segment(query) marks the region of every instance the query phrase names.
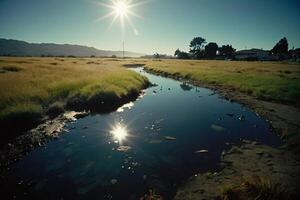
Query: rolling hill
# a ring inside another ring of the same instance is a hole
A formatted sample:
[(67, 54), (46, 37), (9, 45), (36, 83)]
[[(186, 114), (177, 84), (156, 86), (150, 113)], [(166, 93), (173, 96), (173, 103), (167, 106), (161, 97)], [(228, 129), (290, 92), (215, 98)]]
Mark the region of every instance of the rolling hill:
[[(103, 57), (109, 57), (113, 55), (120, 57), (123, 55), (122, 51), (112, 51), (100, 50), (93, 47), (84, 46), (78, 45), (63, 44), (45, 43), (30, 43), (23, 41), (9, 39), (0, 39), (0, 56), (65, 56), (88, 57), (92, 56)], [(125, 52), (125, 57), (139, 57), (145, 55), (140, 53), (130, 52)]]

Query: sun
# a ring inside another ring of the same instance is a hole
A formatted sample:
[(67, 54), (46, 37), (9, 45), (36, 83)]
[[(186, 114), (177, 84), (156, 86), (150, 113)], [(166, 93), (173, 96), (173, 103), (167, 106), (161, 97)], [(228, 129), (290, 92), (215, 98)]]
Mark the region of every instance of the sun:
[(131, 18), (134, 17), (143, 18), (135, 12), (134, 9), (142, 5), (143, 4), (147, 3), (148, 0), (147, 1), (133, 0), (110, 0), (110, 4), (98, 2), (96, 3), (102, 7), (107, 7), (110, 11), (105, 15), (97, 19), (101, 21), (108, 18), (112, 18), (112, 20), (108, 28), (109, 30), (118, 18), (119, 18), (121, 26), (123, 32), (124, 30), (125, 22), (129, 22), (128, 23), (132, 29), (133, 33), (138, 36), (139, 32), (138, 30), (135, 26)]
[(114, 7), (113, 9), (115, 13), (118, 16), (122, 16), (120, 17), (127, 15), (129, 10), (129, 4), (128, 6), (127, 2), (121, 1), (117, 1), (119, 2), (114, 2)]

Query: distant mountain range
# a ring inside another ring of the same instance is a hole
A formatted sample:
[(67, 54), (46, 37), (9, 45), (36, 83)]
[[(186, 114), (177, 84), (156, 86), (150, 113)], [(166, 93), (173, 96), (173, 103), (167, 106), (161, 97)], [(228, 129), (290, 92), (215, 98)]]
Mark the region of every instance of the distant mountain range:
[[(120, 57), (123, 55), (123, 51), (112, 51), (100, 50), (93, 47), (82, 46), (78, 45), (63, 44), (43, 43), (27, 43), (29, 42), (7, 39), (0, 39), (0, 56), (65, 56), (88, 57), (92, 56), (103, 57), (110, 57), (114, 55)], [(125, 57), (137, 57), (144, 56), (144, 54), (137, 53), (133, 52), (125, 52)]]

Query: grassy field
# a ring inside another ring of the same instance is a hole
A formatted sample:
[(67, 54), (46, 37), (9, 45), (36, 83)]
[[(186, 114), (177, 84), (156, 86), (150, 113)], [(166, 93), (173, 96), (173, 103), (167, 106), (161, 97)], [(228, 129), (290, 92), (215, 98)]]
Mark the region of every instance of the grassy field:
[(273, 100), (279, 102), (296, 104), (300, 96), (300, 64), (287, 63), (281, 62), (246, 62), (222, 61), (167, 60), (125, 59), (75, 58), (20, 58), (0, 57), (0, 126), (11, 124), (15, 127), (26, 126), (35, 122), (45, 115), (55, 115), (63, 112), (66, 108), (72, 110), (80, 110), (93, 107), (100, 102), (100, 110), (124, 103), (119, 99), (125, 99), (138, 93), (147, 83), (146, 78), (124, 68), (124, 66), (129, 67), (139, 64), (145, 65), (148, 70), (168, 76), (174, 76), (197, 81), (207, 84), (215, 85), (219, 85), (223, 87), (237, 90), (262, 99)]
[(206, 61), (172, 60), (165, 60), (153, 61), (155, 60), (147, 62), (147, 69), (161, 74), (175, 76), (197, 81), (208, 84), (217, 85), (237, 90), (262, 99), (271, 100), (278, 102), (297, 104), (300, 97), (300, 63), (270, 62), (251, 62), (229, 61)]
[(139, 75), (122, 67), (122, 63), (117, 60), (109, 59), (94, 59), (72, 58), (16, 58), (0, 57), (0, 123), (6, 124), (9, 123), (16, 125), (21, 122), (25, 125), (38, 119), (50, 110), (53, 112), (59, 112), (67, 106), (81, 107), (85, 104), (101, 103), (107, 106), (111, 103), (117, 103), (118, 99), (121, 99), (132, 94), (136, 94), (144, 87), (147, 82), (146, 78)]

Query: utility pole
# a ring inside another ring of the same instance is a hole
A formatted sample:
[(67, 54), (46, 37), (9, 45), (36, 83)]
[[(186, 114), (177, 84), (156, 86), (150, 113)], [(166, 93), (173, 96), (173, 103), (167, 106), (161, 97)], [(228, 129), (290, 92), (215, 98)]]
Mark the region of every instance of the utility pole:
[(125, 42), (123, 40), (123, 59), (125, 59)]

